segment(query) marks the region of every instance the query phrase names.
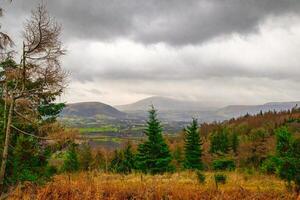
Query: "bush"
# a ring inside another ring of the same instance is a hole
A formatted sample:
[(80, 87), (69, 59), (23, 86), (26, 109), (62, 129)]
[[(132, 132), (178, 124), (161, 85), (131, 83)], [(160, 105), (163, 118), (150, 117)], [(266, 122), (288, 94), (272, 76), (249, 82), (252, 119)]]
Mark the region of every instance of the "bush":
[(74, 172), (79, 170), (79, 164), (78, 160), (77, 155), (75, 144), (71, 144), (68, 149), (66, 154), (66, 158), (65, 159), (62, 167), (62, 171), (67, 172)]
[(278, 168), (281, 164), (281, 159), (279, 157), (273, 156), (268, 158), (262, 163), (261, 169), (264, 173), (273, 174), (279, 173), (278, 172)]
[(235, 164), (234, 160), (230, 158), (220, 158), (222, 159), (215, 160), (213, 161), (212, 166), (213, 170), (228, 170), (230, 171), (235, 170), (236, 167)]
[(200, 171), (196, 171), (197, 178), (199, 183), (203, 184), (204, 182), (205, 184), (205, 179), (206, 179), (205, 175)]
[(221, 184), (225, 184), (227, 180), (227, 176), (224, 174), (219, 173), (214, 175), (214, 179), (217, 189), (218, 187), (218, 185)]

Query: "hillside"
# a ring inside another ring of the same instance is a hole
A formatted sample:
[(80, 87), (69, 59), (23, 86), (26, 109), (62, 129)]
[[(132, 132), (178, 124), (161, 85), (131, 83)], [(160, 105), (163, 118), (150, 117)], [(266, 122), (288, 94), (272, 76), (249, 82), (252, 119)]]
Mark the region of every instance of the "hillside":
[(70, 116), (85, 117), (94, 117), (97, 115), (103, 115), (107, 117), (116, 118), (123, 118), (127, 115), (124, 113), (109, 105), (103, 103), (97, 102), (80, 102), (82, 103), (78, 103), (68, 104), (63, 110), (61, 114), (62, 117)]
[(256, 114), (260, 112), (260, 111), (264, 112), (271, 111), (280, 111), (289, 110), (296, 106), (296, 105), (300, 105), (300, 101), (297, 101), (293, 102), (271, 102), (261, 105), (233, 105), (227, 106), (218, 110), (215, 114), (220, 116), (227, 117), (236, 117), (244, 115), (248, 113), (249, 114)]
[(166, 97), (154, 96), (155, 97), (150, 97), (136, 102), (131, 104), (115, 106), (120, 110), (125, 111), (147, 111), (151, 105), (154, 105), (157, 110), (161, 111), (201, 111), (206, 110), (204, 111), (216, 109), (215, 108), (216, 106), (211, 103), (210, 104), (202, 102), (188, 101), (179, 100), (171, 98)]
[(288, 102), (271, 102), (260, 105), (231, 105), (218, 109), (211, 107), (207, 107), (202, 103), (184, 101), (163, 97), (151, 97), (131, 104), (123, 105), (114, 107), (100, 102), (85, 102), (70, 104), (63, 110), (61, 117), (66, 117), (70, 116), (84, 118), (92, 118), (96, 116), (103, 116), (107, 118), (118, 119), (128, 118), (126, 119), (144, 120), (147, 116), (147, 111), (152, 104), (159, 112), (159, 118), (165, 121), (171, 122), (176, 121), (189, 121), (193, 117), (198, 118), (200, 122), (220, 121), (234, 117), (242, 116), (248, 113), (252, 115), (262, 112), (290, 110), (297, 105), (300, 105), (300, 101)]

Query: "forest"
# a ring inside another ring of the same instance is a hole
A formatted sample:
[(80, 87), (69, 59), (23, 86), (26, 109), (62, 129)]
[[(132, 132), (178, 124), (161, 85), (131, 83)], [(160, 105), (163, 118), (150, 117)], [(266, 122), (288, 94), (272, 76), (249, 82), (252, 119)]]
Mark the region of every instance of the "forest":
[(154, 105), (149, 105), (148, 118), (142, 131), (147, 137), (137, 144), (129, 140), (122, 147), (115, 150), (91, 147), (88, 140), (82, 138), (79, 129), (67, 127), (57, 119), (65, 104), (57, 101), (67, 86), (68, 73), (62, 68), (61, 57), (68, 53), (62, 45), (61, 36), (62, 26), (51, 16), (44, 5), (39, 5), (25, 22), (22, 36), (23, 40), (21, 49), (17, 49), (8, 33), (0, 32), (1, 99), (0, 104), (0, 152), (1, 156), (0, 183), (1, 199), (297, 199), (300, 191), (300, 109), (296, 105), (291, 110), (262, 112), (252, 115), (248, 114), (220, 122), (200, 123), (195, 118), (174, 137), (170, 137), (164, 134), (162, 124), (159, 118), (159, 112)]

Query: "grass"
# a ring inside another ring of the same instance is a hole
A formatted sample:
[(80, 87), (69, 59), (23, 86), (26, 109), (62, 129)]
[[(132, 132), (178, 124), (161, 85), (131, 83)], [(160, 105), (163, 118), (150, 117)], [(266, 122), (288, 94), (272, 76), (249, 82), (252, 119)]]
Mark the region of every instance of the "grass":
[(205, 172), (206, 180), (204, 184), (198, 183), (196, 173), (190, 172), (185, 172), (152, 176), (148, 175), (136, 174), (125, 175), (94, 172), (82, 172), (70, 175), (64, 174), (55, 176), (53, 181), (43, 186), (37, 186), (30, 184), (18, 187), (10, 194), (9, 199), (36, 199), (38, 200), (47, 199), (51, 200), (66, 199), (133, 199), (221, 199), (227, 200), (248, 199), (297, 199), (294, 194), (287, 192), (284, 182), (272, 176), (261, 175), (257, 174), (252, 176), (234, 172), (230, 172), (226, 173), (228, 180), (226, 184), (220, 186), (217, 190), (213, 179), (214, 173), (210, 172)]
[(98, 137), (92, 140), (95, 140), (93, 141), (105, 142), (109, 142), (112, 141), (110, 142), (121, 143), (123, 140), (121, 138), (113, 137), (108, 137), (104, 136), (102, 137)]

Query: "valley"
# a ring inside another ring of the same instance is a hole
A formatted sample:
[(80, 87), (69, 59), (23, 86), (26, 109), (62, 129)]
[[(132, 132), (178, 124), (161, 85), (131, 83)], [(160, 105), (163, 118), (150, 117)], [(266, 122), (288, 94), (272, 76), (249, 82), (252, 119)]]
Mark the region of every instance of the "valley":
[(122, 106), (112, 106), (98, 102), (85, 102), (70, 104), (63, 110), (59, 119), (66, 127), (73, 128), (78, 128), (82, 138), (87, 139), (93, 148), (103, 147), (111, 149), (120, 148), (125, 143), (129, 141), (136, 143), (140, 142), (145, 138), (144, 131), (147, 118), (147, 111), (150, 107), (153, 104), (158, 111), (158, 117), (162, 123), (164, 134), (170, 137), (176, 137), (193, 118), (197, 118), (200, 123), (204, 123), (219, 122), (248, 114), (254, 115), (261, 112), (289, 110), (300, 104), (300, 101), (290, 102), (278, 102), (268, 103), (261, 105), (232, 105), (219, 108), (208, 106), (205, 110), (204, 103), (183, 101), (165, 97), (159, 97), (155, 96), (131, 104)]

